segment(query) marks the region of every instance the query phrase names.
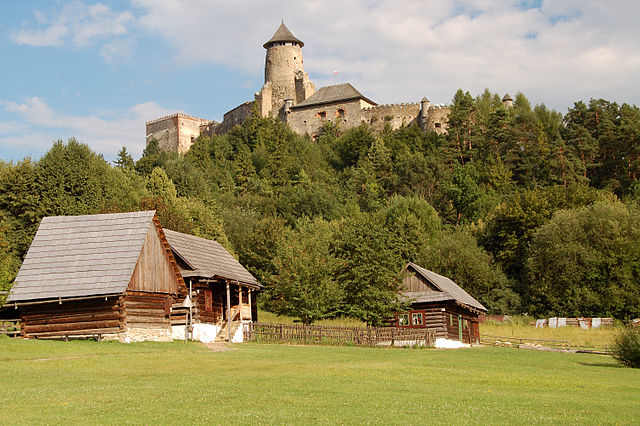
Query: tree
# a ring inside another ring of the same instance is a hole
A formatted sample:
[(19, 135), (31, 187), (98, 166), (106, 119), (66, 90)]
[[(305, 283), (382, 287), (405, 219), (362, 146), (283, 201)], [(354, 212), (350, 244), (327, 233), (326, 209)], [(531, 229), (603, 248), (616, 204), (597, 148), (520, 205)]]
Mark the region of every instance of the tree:
[(477, 183), (478, 177), (477, 171), (475, 167), (472, 163), (462, 166), (454, 163), (452, 172), (449, 179), (441, 183), (441, 191), (445, 198), (450, 202), (453, 209), (454, 217), (453, 221), (456, 225), (462, 222), (471, 222), (476, 218), (480, 207), (479, 202), (483, 195)]
[(583, 206), (592, 203), (597, 200), (611, 198), (606, 192), (601, 192), (583, 185), (572, 185), (568, 187), (558, 186), (536, 189), (527, 189), (518, 191), (499, 204), (487, 219), (486, 226), (479, 235), (479, 241), (482, 246), (493, 255), (508, 276), (521, 284), (518, 292), (523, 295), (526, 293), (525, 263), (530, 242), (537, 229), (551, 219), (553, 213), (559, 209)]
[(640, 211), (635, 207), (629, 207), (618, 201), (600, 201), (588, 206), (557, 212), (549, 222), (538, 229), (532, 240), (527, 265), (530, 287), (531, 311), (543, 315), (566, 316), (610, 316), (618, 318), (632, 318), (640, 315), (640, 221)]
[(116, 166), (122, 169), (130, 170), (134, 168), (134, 161), (132, 157), (128, 152), (124, 145), (117, 155), (117, 159), (115, 162)]
[(72, 138), (66, 145), (61, 141), (55, 142), (52, 147), (35, 165), (35, 170), (43, 214), (48, 215), (90, 214), (99, 213), (110, 203), (119, 191), (113, 184), (112, 179), (114, 175), (113, 171), (103, 157), (93, 152), (87, 145), (80, 143)]
[(336, 280), (334, 275), (337, 264), (337, 258), (329, 251), (334, 238), (334, 225), (320, 219), (313, 221), (307, 220), (299, 223), (295, 230), (287, 230), (279, 244), (274, 262), (276, 269), (273, 284), (269, 290), (270, 305), (272, 310), (278, 314), (293, 316), (305, 324), (310, 324), (320, 319), (336, 316), (339, 312), (342, 302), (342, 289)]
[(385, 216), (385, 227), (393, 234), (393, 238), (398, 242), (398, 247), (399, 253), (404, 261), (409, 261), (418, 262), (420, 251), (422, 247), (431, 244), (432, 240), (440, 233), (441, 222), (435, 209), (425, 200), (418, 197), (408, 197), (394, 196), (387, 201), (386, 208), (382, 211)]
[(344, 302), (343, 311), (345, 315), (360, 319), (370, 325), (380, 325), (393, 316), (395, 312), (404, 308), (397, 298), (401, 279), (400, 273), (404, 263), (397, 248), (398, 243), (383, 225), (383, 218), (372, 214), (360, 214), (349, 218), (338, 233), (338, 238), (335, 242), (334, 253), (339, 261), (336, 276), (344, 291)]

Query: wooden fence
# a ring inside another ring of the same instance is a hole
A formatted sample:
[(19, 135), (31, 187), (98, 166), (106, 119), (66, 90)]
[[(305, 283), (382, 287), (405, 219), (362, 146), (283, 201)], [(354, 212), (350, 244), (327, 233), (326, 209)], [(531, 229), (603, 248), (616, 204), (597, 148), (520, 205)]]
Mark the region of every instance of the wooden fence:
[(0, 335), (16, 336), (20, 334), (20, 329), (19, 320), (0, 320)]
[(252, 323), (244, 331), (244, 341), (270, 342), (304, 344), (339, 345), (370, 346), (424, 346), (433, 347), (435, 342), (435, 330), (422, 328), (374, 327), (361, 328), (355, 327), (321, 326), (294, 324), (278, 324)]

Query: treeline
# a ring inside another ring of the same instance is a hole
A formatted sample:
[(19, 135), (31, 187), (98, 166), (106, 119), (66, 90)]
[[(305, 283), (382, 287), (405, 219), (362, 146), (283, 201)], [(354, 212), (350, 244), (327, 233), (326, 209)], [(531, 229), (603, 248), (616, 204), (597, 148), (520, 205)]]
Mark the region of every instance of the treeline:
[(328, 121), (317, 140), (295, 134), (279, 121), (254, 117), (224, 135), (197, 139), (186, 156), (162, 151), (152, 141), (136, 163), (123, 147), (113, 167), (78, 141), (58, 142), (37, 163), (28, 160), (0, 166), (0, 285), (9, 286), (42, 216), (156, 209), (164, 227), (219, 240), (267, 287), (259, 302), (265, 309), (294, 316), (307, 323), (326, 317), (349, 315), (377, 325), (402, 306), (394, 302), (401, 268), (409, 260), (453, 279), (495, 313), (528, 313), (536, 315), (640, 317), (640, 109), (601, 100), (576, 103), (565, 116), (542, 105), (532, 107), (522, 94), (517, 95), (512, 108), (505, 108), (498, 96), (487, 91), (476, 97), (458, 90), (453, 100), (448, 135), (425, 134), (413, 126), (373, 133), (365, 125), (344, 131)]

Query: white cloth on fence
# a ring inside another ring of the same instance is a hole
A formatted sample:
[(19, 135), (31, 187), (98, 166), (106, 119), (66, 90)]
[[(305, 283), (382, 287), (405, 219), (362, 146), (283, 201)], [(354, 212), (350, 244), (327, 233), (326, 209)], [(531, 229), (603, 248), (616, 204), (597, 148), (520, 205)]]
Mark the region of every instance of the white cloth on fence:
[(536, 320), (536, 328), (542, 328), (544, 327), (545, 319), (540, 319)]
[(592, 318), (591, 328), (596, 328), (600, 327), (601, 323), (601, 318)]
[(588, 326), (586, 321), (584, 320), (579, 320), (579, 325), (581, 329), (589, 329), (589, 326)]
[(566, 327), (567, 323), (567, 318), (558, 318), (557, 328), (558, 327)]
[(549, 318), (548, 325), (551, 328), (556, 328), (557, 326), (558, 318), (554, 317), (553, 318)]

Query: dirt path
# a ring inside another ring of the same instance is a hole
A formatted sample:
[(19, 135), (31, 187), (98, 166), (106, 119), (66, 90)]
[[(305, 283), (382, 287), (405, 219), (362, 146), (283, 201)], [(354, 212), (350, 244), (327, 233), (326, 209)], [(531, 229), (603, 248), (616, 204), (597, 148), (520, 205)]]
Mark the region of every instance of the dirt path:
[(232, 348), (227, 346), (225, 343), (221, 342), (213, 342), (211, 343), (203, 343), (203, 345), (209, 349), (214, 352), (222, 352), (227, 351), (234, 350), (237, 348)]

